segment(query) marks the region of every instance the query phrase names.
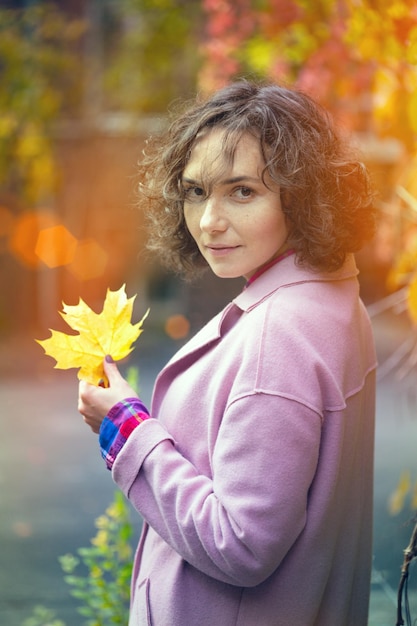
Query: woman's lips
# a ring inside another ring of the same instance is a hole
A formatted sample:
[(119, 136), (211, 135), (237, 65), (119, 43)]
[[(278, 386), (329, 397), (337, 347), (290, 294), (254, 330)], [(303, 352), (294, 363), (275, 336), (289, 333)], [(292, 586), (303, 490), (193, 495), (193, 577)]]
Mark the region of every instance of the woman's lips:
[(241, 246), (235, 246), (223, 244), (217, 244), (215, 245), (206, 245), (205, 247), (212, 256), (217, 257), (225, 256), (229, 254)]

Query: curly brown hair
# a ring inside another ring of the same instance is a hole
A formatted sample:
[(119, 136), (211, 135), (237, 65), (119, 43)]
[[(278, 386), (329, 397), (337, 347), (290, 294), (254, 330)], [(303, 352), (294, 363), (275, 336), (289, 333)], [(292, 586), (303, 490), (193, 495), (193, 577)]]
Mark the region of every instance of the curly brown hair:
[(242, 79), (222, 89), (206, 100), (197, 100), (176, 117), (164, 134), (149, 140), (140, 168), (142, 181), (140, 185), (141, 201), (144, 206), (150, 233), (148, 248), (157, 252), (162, 262), (170, 268), (190, 276), (195, 275), (198, 269), (207, 265), (185, 223), (183, 207), (182, 175), (197, 135), (202, 129), (218, 126), (225, 130), (225, 153), (228, 160), (233, 161), (234, 152), (241, 135), (249, 132), (258, 138), (265, 163), (265, 170), (280, 187), (282, 207), (287, 218), (289, 229), (288, 245), (296, 251), (297, 262), (316, 270), (335, 271), (343, 265), (347, 253), (356, 252), (373, 236), (375, 225), (375, 213), (372, 191), (366, 167), (351, 154), (351, 149), (337, 132), (327, 111), (302, 92), (276, 85), (254, 83)]

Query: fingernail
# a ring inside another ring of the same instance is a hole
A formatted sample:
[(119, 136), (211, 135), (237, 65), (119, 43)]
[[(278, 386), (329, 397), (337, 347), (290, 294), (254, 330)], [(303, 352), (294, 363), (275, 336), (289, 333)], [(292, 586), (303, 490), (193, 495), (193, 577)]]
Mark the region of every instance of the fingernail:
[(111, 355), (106, 355), (105, 358), (106, 362), (110, 363), (114, 363), (114, 360)]

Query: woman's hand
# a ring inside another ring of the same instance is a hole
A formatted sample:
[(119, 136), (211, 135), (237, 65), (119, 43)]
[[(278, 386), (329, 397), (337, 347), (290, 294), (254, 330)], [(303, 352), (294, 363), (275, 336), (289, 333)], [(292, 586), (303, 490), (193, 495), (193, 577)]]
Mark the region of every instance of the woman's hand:
[(133, 390), (127, 382), (121, 375), (116, 364), (110, 357), (106, 357), (104, 361), (104, 370), (109, 382), (109, 388), (98, 387), (80, 380), (79, 388), (78, 409), (83, 417), (85, 422), (95, 433), (99, 433), (100, 427), (103, 420), (113, 406), (125, 398), (137, 397), (137, 393)]

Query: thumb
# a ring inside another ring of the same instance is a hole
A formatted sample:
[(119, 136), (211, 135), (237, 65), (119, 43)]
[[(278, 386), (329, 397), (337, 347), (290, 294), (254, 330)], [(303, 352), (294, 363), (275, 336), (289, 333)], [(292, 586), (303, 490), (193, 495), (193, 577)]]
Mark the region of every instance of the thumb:
[(114, 383), (122, 378), (116, 363), (110, 355), (106, 355), (103, 364), (104, 372), (109, 382), (110, 387), (115, 384)]

